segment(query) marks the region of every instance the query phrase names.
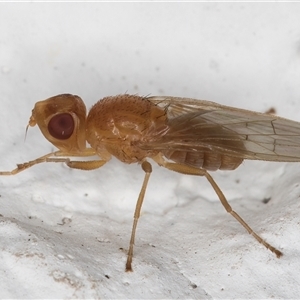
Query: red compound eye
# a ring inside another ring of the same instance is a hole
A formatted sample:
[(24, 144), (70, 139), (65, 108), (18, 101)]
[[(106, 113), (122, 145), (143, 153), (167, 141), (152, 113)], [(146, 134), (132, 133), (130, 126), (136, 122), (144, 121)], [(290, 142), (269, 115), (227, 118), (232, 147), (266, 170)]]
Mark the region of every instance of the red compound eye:
[(48, 125), (48, 130), (52, 137), (57, 138), (55, 139), (63, 140), (67, 139), (73, 134), (74, 128), (74, 122), (73, 118), (70, 114), (66, 113), (56, 114), (49, 122)]

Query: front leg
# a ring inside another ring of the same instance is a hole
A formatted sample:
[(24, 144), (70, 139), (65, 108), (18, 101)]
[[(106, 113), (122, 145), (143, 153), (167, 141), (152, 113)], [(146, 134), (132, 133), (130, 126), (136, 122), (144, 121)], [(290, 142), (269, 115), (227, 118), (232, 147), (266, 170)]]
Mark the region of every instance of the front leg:
[(16, 175), (17, 174), (33, 166), (41, 163), (50, 162), (61, 163), (65, 163), (71, 168), (79, 169), (84, 170), (91, 170), (99, 168), (105, 164), (110, 158), (108, 156), (104, 161), (103, 159), (88, 161), (72, 161), (67, 157), (61, 157), (64, 156), (72, 156), (85, 157), (92, 156), (96, 155), (95, 151), (91, 148), (87, 148), (86, 151), (79, 153), (67, 153), (60, 151), (56, 151), (43, 156), (31, 161), (20, 164), (17, 164), (17, 168), (10, 171), (0, 171), (0, 176)]
[(52, 162), (65, 162), (70, 159), (64, 158), (50, 158), (60, 151), (56, 151), (43, 156), (34, 160), (20, 164), (17, 164), (17, 168), (16, 168), (11, 171), (0, 171), (0, 175), (6, 176), (11, 175), (15, 175), (37, 164), (38, 164), (54, 160), (56, 160)]

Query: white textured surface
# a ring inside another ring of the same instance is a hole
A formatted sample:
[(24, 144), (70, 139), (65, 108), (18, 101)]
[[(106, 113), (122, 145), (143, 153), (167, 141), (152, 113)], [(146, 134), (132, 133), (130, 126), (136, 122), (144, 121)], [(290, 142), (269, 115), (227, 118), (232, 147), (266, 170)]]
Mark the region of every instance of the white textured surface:
[[(114, 160), (99, 170), (88, 172), (72, 170), (60, 165), (40, 165), (13, 177), (0, 177), (0, 246), (0, 298), (283, 298), (298, 298), (300, 293), (299, 164), (246, 162), (235, 172), (218, 172), (212, 174), (233, 206), (258, 233), (285, 253), (279, 260), (254, 240), (233, 218), (227, 215), (208, 183), (203, 179), (174, 174), (155, 166), (138, 227), (133, 264), (134, 273), (124, 273), (124, 267), (132, 223), (132, 217), (143, 174), (138, 165), (124, 165)], [(0, 138), (0, 170), (10, 170), (18, 163), (30, 160), (52, 151), (53, 147), (43, 137), (37, 128), (29, 129), (26, 142), (23, 142), (25, 129), (35, 101), (66, 92), (80, 95), (89, 107), (100, 98), (125, 92), (129, 93), (182, 96), (212, 100), (224, 104), (261, 111), (274, 107), (279, 115), (300, 120), (300, 5), (295, 3), (224, 3), (174, 3), (170, 4), (72, 3), (0, 3)], [(263, 204), (262, 199), (271, 197), (269, 204)]]

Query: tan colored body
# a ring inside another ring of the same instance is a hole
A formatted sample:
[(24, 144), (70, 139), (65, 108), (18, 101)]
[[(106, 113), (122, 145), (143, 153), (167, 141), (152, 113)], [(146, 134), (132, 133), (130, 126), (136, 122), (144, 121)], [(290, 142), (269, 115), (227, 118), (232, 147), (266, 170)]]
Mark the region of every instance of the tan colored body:
[[(91, 146), (100, 156), (105, 155), (105, 157), (112, 155), (125, 163), (132, 163), (141, 162), (147, 158), (151, 158), (161, 152), (162, 155), (169, 159), (178, 163), (185, 164), (210, 170), (215, 170), (219, 169), (226, 170), (232, 170), (238, 167), (242, 161), (241, 159), (216, 153), (207, 148), (196, 152), (189, 149), (180, 151), (178, 150), (145, 150), (140, 147), (146, 144), (150, 144), (160, 138), (172, 132), (173, 128), (168, 119), (167, 112), (162, 108), (154, 104), (146, 98), (132, 95), (122, 95), (114, 97), (107, 97), (97, 102), (91, 109), (88, 114), (86, 124), (86, 139)], [(191, 128), (191, 134), (196, 136), (197, 132)]]

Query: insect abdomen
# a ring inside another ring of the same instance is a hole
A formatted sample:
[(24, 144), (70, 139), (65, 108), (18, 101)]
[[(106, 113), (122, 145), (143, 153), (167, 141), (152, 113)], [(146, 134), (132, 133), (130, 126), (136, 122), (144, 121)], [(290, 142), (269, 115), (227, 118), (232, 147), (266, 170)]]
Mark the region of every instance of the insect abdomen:
[(175, 162), (205, 169), (210, 171), (214, 171), (219, 169), (222, 170), (234, 170), (242, 163), (243, 159), (238, 158), (219, 154), (218, 153), (208, 152), (203, 151), (203, 152), (173, 151), (164, 151), (163, 153), (165, 157)]

